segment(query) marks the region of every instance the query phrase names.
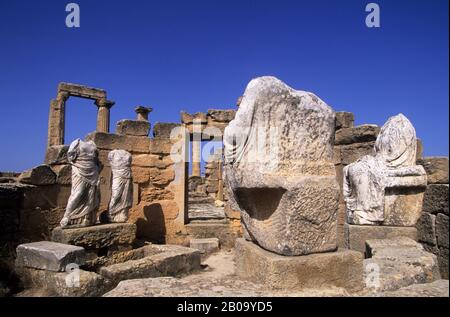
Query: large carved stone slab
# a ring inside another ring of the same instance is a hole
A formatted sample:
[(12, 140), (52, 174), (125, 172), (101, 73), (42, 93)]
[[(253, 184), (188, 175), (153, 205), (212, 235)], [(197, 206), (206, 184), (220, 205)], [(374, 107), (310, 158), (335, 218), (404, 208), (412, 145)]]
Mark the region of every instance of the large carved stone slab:
[(343, 171), (344, 175), (343, 191), (347, 212), (347, 222), (351, 224), (364, 225), (415, 226), (421, 214), (423, 197), (427, 182), (427, 176), (423, 167), (416, 164), (417, 144), (415, 129), (404, 115), (400, 114), (390, 118), (382, 128), (376, 140), (373, 155), (367, 155), (355, 162), (345, 167)]
[(73, 264), (82, 265), (85, 261), (85, 252), (84, 248), (76, 246), (53, 242), (47, 241), (41, 241), (26, 244), (22, 244), (17, 247), (17, 252), (16, 265), (44, 270), (55, 271), (65, 271), (68, 264)]
[(238, 276), (257, 283), (261, 283), (272, 289), (294, 290), (327, 288), (334, 287), (343, 288), (350, 292), (355, 292), (363, 289), (363, 257), (362, 253), (350, 250), (345, 250), (320, 254), (312, 254), (304, 256), (296, 256), (288, 257), (272, 253), (265, 250), (253, 243), (239, 238), (236, 242), (235, 260)]
[(345, 223), (344, 226), (344, 245), (346, 248), (364, 253), (366, 250), (366, 241), (376, 239), (384, 239), (401, 237), (405, 237), (417, 241), (418, 237), (418, 233), (416, 227), (407, 227), (385, 226), (352, 225)]
[(59, 227), (55, 228), (52, 232), (52, 241), (80, 246), (81, 246), (88, 250), (107, 248), (114, 246), (131, 245), (136, 237), (136, 225), (127, 223), (119, 223), (117, 224), (110, 224), (100, 225), (83, 228), (75, 228), (63, 229)]
[(374, 291), (392, 291), (412, 284), (429, 283), (440, 279), (439, 267), (436, 255), (426, 252), (420, 244), (411, 239), (404, 237), (395, 237), (397, 238), (368, 240), (366, 243), (366, 253), (369, 258), (364, 261), (366, 287)]
[(224, 138), (225, 148), (225, 168), (226, 182), (232, 193), (230, 200), (240, 209), (243, 226), (247, 233), (247, 237), (269, 251), (285, 255), (301, 255), (336, 250), (336, 216), (338, 207), (339, 187), (335, 178), (335, 171), (332, 158), (335, 118), (333, 110), (315, 95), (308, 92), (294, 90), (274, 77), (261, 77), (251, 81), (248, 85), (234, 119), (225, 130)]

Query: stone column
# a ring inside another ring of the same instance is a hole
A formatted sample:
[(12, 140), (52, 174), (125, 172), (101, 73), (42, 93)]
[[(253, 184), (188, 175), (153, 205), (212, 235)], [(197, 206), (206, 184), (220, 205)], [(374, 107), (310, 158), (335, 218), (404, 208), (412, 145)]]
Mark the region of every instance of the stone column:
[(150, 107), (137, 106), (135, 109), (135, 111), (137, 114), (137, 120), (140, 121), (148, 121), (148, 114), (154, 110)]
[(65, 103), (69, 96), (68, 92), (59, 92), (56, 99), (51, 100), (50, 105), (49, 119), (48, 126), (48, 141), (47, 146), (50, 147), (56, 145), (60, 145), (64, 144), (65, 124)]
[(202, 131), (201, 124), (201, 120), (197, 119), (193, 119), (193, 131), (192, 152), (192, 176), (201, 176), (201, 129)]
[(99, 99), (94, 103), (98, 106), (97, 123), (97, 127), (96, 131), (99, 132), (109, 133), (110, 125), (110, 109), (114, 104), (114, 102), (106, 100), (107, 99)]

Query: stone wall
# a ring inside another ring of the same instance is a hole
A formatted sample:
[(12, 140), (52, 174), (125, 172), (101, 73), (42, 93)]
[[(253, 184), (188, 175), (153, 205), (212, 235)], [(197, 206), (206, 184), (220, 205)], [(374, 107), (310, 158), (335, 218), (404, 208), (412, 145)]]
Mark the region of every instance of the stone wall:
[(428, 185), (425, 193), (422, 212), (422, 215), (417, 224), (418, 234), (418, 239), (427, 251), (437, 255), (442, 277), (448, 279), (449, 235), (449, 229), (448, 225), (449, 217), (449, 206), (448, 202), (449, 196), (449, 181), (448, 172), (449, 164), (448, 157), (426, 157), (419, 160), (419, 164), (423, 165), (427, 173), (428, 179)]

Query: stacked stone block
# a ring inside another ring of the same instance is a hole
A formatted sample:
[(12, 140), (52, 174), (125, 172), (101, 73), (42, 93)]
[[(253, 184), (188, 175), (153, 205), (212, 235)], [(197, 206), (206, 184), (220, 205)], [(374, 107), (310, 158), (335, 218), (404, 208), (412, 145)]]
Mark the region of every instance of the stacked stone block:
[(427, 251), (431, 252), (437, 256), (442, 277), (448, 279), (448, 271), (449, 243), (448, 232), (449, 206), (448, 202), (449, 188), (448, 168), (449, 166), (448, 157), (426, 157), (419, 160), (419, 164), (423, 165), (427, 173), (428, 179), (428, 185), (425, 194), (423, 204), (422, 215), (417, 225), (419, 241)]

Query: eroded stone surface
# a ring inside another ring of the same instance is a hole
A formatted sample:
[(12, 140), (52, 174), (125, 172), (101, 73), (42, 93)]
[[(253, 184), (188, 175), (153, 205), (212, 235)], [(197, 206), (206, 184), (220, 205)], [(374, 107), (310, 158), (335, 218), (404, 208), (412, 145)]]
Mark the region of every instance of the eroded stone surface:
[(128, 279), (167, 276), (175, 276), (191, 272), (200, 268), (200, 252), (194, 249), (173, 245), (153, 245), (145, 247), (144, 257), (140, 259), (132, 260), (103, 267), (99, 271), (102, 276), (114, 281), (119, 281)]
[(99, 225), (83, 228), (71, 228), (67, 229), (55, 228), (52, 233), (52, 240), (56, 242), (81, 246), (88, 250), (89, 249), (98, 249), (115, 245), (131, 245), (135, 239), (136, 235), (136, 225), (128, 223), (120, 223), (116, 224), (109, 224)]
[(198, 250), (203, 254), (210, 254), (219, 250), (219, 239), (217, 238), (206, 238), (202, 239), (190, 239), (190, 248), (192, 248)]
[(448, 157), (426, 157), (421, 160), (417, 163), (423, 165), (428, 176), (428, 184), (449, 184), (449, 161)]
[(150, 129), (150, 124), (148, 121), (140, 120), (121, 120), (117, 122), (116, 131), (116, 133), (120, 135), (144, 136), (148, 136)]
[(423, 283), (428, 283), (440, 279), (439, 267), (436, 255), (426, 252), (420, 244), (411, 239), (404, 237), (399, 237), (388, 239), (378, 239), (366, 241), (367, 254), (370, 258), (364, 260), (365, 274), (365, 280), (369, 287), (378, 292), (383, 291), (392, 291), (412, 284)]
[(376, 239), (382, 239), (400, 237), (406, 237), (417, 241), (417, 229), (413, 227), (402, 227), (380, 226), (357, 225), (353, 225), (345, 223), (344, 226), (344, 244), (347, 248), (361, 252), (365, 252), (366, 249), (365, 244), (367, 240)]
[(42, 241), (25, 244), (22, 244), (17, 247), (17, 252), (16, 265), (45, 270), (54, 271), (65, 271), (68, 264), (74, 263), (78, 265), (81, 265), (85, 263), (85, 250), (81, 247), (47, 241)]
[(272, 253), (261, 248), (252, 242), (241, 239), (236, 240), (236, 248), (235, 252), (236, 258), (237, 275), (258, 283), (262, 283), (273, 289), (294, 290), (313, 288), (335, 287), (344, 288), (348, 291), (353, 292), (361, 290), (363, 287), (362, 283), (363, 267), (362, 263), (363, 257), (361, 253), (356, 251), (346, 250), (301, 256), (288, 257)]
[(449, 281), (441, 279), (430, 283), (416, 284), (401, 288), (395, 291), (388, 291), (379, 293), (375, 296), (380, 297), (449, 297)]
[(225, 148), (225, 167), (226, 181), (233, 194), (229, 199), (235, 201), (241, 212), (243, 225), (250, 234), (251, 239), (267, 250), (286, 255), (297, 255), (336, 250), (336, 217), (338, 205), (339, 187), (335, 179), (335, 171), (332, 158), (335, 119), (333, 110), (315, 95), (308, 92), (294, 90), (274, 77), (261, 77), (251, 81), (248, 85), (235, 117), (225, 130), (224, 138)]
[(48, 165), (40, 165), (24, 172), (18, 177), (18, 180), (23, 183), (34, 185), (50, 185), (56, 183), (56, 175)]
[[(21, 280), (26, 288), (34, 289), (38, 289), (42, 292), (44, 296), (77, 297), (93, 297), (100, 296), (112, 289), (115, 286), (109, 281), (98, 274), (80, 269), (77, 272), (77, 279), (74, 280), (70, 275), (72, 273), (62, 272), (55, 272), (30, 268), (22, 268), (20, 271)], [(27, 292), (22, 295), (20, 293), (19, 296), (27, 296)]]

